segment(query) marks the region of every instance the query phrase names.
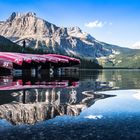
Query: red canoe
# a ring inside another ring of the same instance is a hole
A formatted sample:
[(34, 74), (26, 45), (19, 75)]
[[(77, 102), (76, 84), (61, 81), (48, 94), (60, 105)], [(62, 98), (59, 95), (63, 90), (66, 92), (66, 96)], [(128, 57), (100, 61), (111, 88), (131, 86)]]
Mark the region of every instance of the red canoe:
[[(48, 66), (47, 64), (49, 63), (50, 65), (50, 63), (55, 64), (53, 63), (58, 64), (56, 63), (60, 64), (55, 66), (59, 66), (57, 67), (61, 66), (65, 67), (66, 66), (72, 66), (80, 63), (80, 60), (75, 58), (73, 58), (66, 56), (55, 54), (46, 54), (42, 55), (36, 54), (30, 54), (16, 53), (4, 52), (0, 52), (0, 56), (1, 62), (0, 67), (3, 68), (3, 67), (9, 69), (13, 69), (13, 67), (20, 66), (22, 69), (23, 63), (24, 61), (24, 68), (26, 68), (26, 63), (27, 65), (27, 66), (32, 67), (28, 65), (28, 64), (32, 62), (35, 62), (35, 66), (45, 65)], [(15, 66), (12, 65), (14, 64), (17, 64), (15, 65), (17, 66), (13, 65)], [(11, 65), (12, 62), (13, 64), (12, 63)]]

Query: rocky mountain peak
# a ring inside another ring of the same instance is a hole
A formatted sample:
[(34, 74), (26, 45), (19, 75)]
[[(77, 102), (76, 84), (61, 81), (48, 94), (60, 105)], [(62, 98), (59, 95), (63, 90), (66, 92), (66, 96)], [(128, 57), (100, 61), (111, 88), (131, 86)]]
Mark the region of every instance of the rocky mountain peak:
[(112, 53), (110, 50), (104, 48), (101, 43), (96, 41), (91, 35), (85, 32), (84, 32), (78, 27), (77, 26), (68, 28), (66, 27), (59, 27), (49, 22), (37, 17), (35, 13), (32, 12), (24, 13), (25, 14), (13, 12), (9, 18), (8, 20), (1, 24), (0, 25), (0, 35), (1, 35), (20, 45), (22, 45), (23, 40), (27, 41), (26, 42), (26, 46), (37, 49), (39, 48), (44, 50), (43, 51), (57, 52), (58, 53), (71, 55), (82, 56), (92, 57), (94, 58), (109, 55)]
[(25, 14), (24, 14), (17, 12), (13, 12), (10, 17), (9, 17), (7, 21), (13, 22), (12, 21), (15, 19), (22, 18), (25, 17), (23, 18), (28, 17), (36, 17), (36, 13), (30, 12), (29, 12)]
[(9, 17), (7, 21), (10, 22), (8, 21), (12, 22), (15, 18), (19, 16), (19, 13), (13, 12), (10, 17)]
[(68, 34), (71, 36), (79, 38), (84, 39), (88, 41), (94, 41), (95, 39), (95, 38), (91, 36), (91, 35), (87, 33), (82, 31), (79, 27), (75, 26), (76, 27), (69, 27), (68, 30)]
[(24, 15), (27, 16), (36, 17), (36, 13), (32, 12), (28, 12), (28, 13)]
[(2, 35), (10, 39), (12, 39), (12, 41), (14, 41), (13, 38), (15, 38), (17, 39), (22, 37), (23, 39), (26, 35), (26, 37), (37, 38), (42, 38), (44, 36), (52, 36), (52, 32), (53, 33), (56, 31), (57, 27), (55, 25), (48, 22), (42, 19), (37, 17), (35, 13), (31, 12), (25, 13), (19, 13), (13, 12), (9, 18), (4, 23), (0, 23), (0, 35)]
[(77, 26), (74, 27), (69, 27), (68, 30), (72, 32), (77, 32), (78, 33), (83, 31)]

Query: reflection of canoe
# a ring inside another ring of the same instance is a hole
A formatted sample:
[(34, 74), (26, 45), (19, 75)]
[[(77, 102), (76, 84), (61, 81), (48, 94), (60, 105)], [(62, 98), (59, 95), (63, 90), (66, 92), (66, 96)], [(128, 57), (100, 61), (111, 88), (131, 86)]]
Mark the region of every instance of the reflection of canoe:
[[(10, 69), (17, 68), (30, 68), (34, 67), (43, 66), (47, 68), (48, 68), (51, 63), (52, 67), (54, 65), (55, 67), (59, 67), (72, 66), (80, 63), (80, 60), (66, 56), (61, 55), (49, 54), (42, 55), (36, 54), (30, 54), (14, 53), (4, 52), (0, 52), (0, 57), (1, 61), (3, 60), (5, 61), (4, 65), (5, 64), (7, 63), (5, 62), (12, 63), (13, 67), (5, 67)], [(0, 66), (2, 69), (3, 67), (0, 64)]]
[(19, 80), (20, 81), (13, 82), (8, 85), (6, 85), (0, 86), (0, 90), (16, 90), (34, 88), (50, 88), (63, 87), (67, 87), (68, 86), (68, 82), (47, 82), (37, 83), (37, 85), (30, 85), (30, 82), (29, 82), (24, 85), (23, 85), (21, 81)]
[(21, 77), (17, 78), (12, 76), (1, 76), (0, 79), (0, 90), (18, 90), (23, 89), (40, 88), (55, 88), (70, 87), (68, 88), (76, 87), (80, 84), (79, 83), (76, 78), (72, 80), (72, 78), (68, 79), (56, 79), (58, 78), (54, 79), (45, 79), (47, 78), (42, 79), (34, 78), (30, 77), (29, 79), (24, 79)]

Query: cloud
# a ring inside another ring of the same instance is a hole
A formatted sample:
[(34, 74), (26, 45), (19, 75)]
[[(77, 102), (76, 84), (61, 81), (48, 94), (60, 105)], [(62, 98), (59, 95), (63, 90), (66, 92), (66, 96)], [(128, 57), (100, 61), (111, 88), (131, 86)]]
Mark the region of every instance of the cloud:
[(105, 23), (101, 21), (96, 20), (85, 24), (86, 27), (91, 28), (102, 28), (105, 24)]
[(114, 24), (111, 22), (105, 22), (107, 21), (104, 22), (97, 20), (87, 23), (85, 23), (85, 27), (92, 28), (101, 28), (105, 26), (105, 25), (112, 26)]
[(83, 118), (94, 119), (100, 119), (104, 116), (100, 115), (88, 115), (90, 116), (86, 116)]
[(132, 48), (136, 49), (140, 49), (140, 41), (137, 42), (132, 45)]

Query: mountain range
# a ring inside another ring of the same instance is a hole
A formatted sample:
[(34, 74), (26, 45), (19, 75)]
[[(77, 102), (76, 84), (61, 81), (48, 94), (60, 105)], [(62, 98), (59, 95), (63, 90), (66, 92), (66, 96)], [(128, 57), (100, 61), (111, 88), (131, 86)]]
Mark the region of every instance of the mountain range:
[[(140, 63), (139, 65), (140, 57), (140, 50), (125, 48), (118, 46), (102, 42), (97, 40), (89, 34), (85, 32), (84, 32), (78, 27), (59, 27), (47, 21), (36, 16), (36, 14), (31, 12), (25, 13), (24, 14), (18, 13), (13, 12), (9, 18), (5, 21), (0, 21), (0, 43), (3, 38), (4, 37), (8, 39), (14, 43), (16, 47), (21, 48), (24, 39), (26, 43), (26, 49), (29, 48), (29, 50), (41, 50), (43, 54), (44, 53), (57, 53), (76, 57), (80, 58), (82, 60), (91, 62), (101, 65), (102, 67), (109, 68), (140, 68)], [(8, 42), (10, 41), (4, 41), (4, 43)]]

